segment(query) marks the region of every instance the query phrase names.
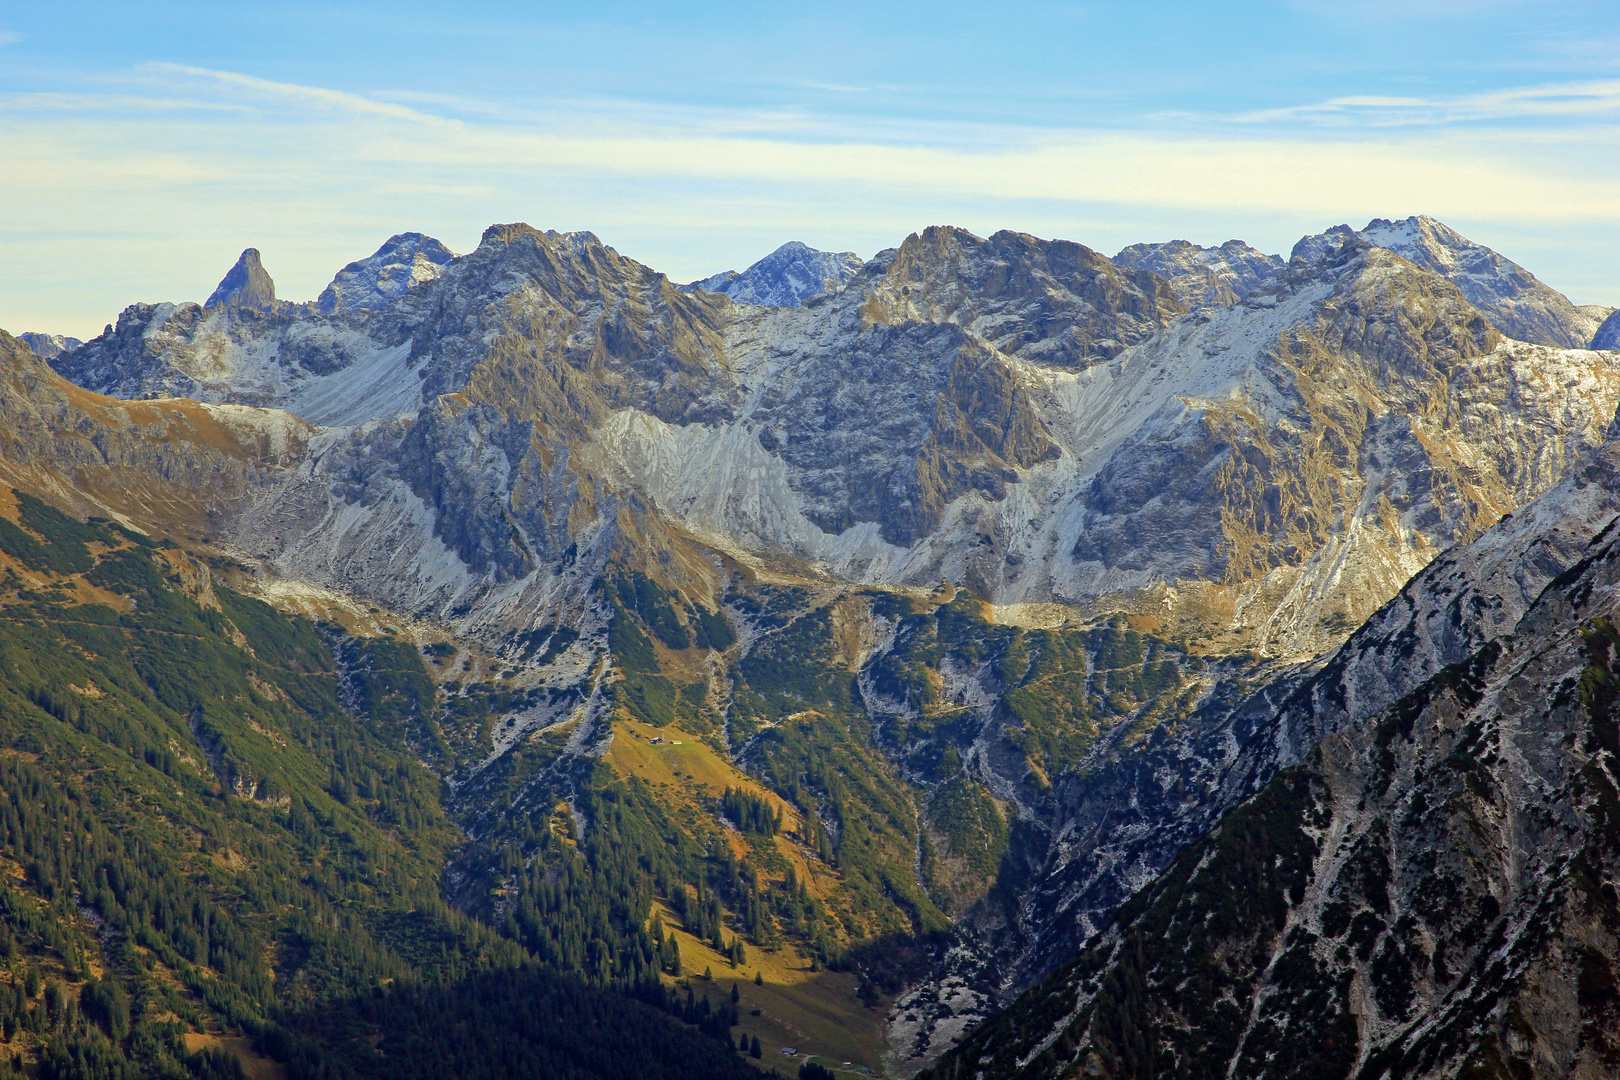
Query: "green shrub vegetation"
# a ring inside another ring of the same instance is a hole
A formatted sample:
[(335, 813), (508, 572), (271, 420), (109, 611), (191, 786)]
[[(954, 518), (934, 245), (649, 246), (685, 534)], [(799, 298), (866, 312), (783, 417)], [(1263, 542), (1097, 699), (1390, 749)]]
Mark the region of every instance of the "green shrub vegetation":
[(727, 787), (721, 799), (721, 811), (741, 832), (773, 835), (781, 831), (782, 815), (780, 809), (774, 808), (768, 800), (743, 790)]
[[(207, 1028), (243, 1034), (298, 1078), (378, 1075), (733, 1076), (736, 1003), (698, 993), (666, 918), (739, 967), (752, 950), (800, 949), (816, 965), (857, 971), (865, 1002), (897, 992), (950, 930), (946, 914), (997, 885), (1041, 839), (1005, 814), (969, 769), (986, 736), (1025, 754), (1030, 785), (1079, 765), (1112, 734), (1129, 738), (1185, 713), (1202, 665), (1195, 656), (1120, 622), (1038, 632), (998, 625), (965, 593), (943, 604), (874, 591), (838, 604), (865, 604), (894, 631), (894, 646), (857, 672), (848, 651), (849, 613), (805, 589), (734, 582), (719, 611), (691, 601), (637, 570), (613, 569), (601, 584), (608, 653), (579, 686), (521, 689), (504, 678), (436, 685), (428, 670), (454, 674), (455, 647), (358, 636), (289, 616), (215, 581), (188, 554), (20, 496), (16, 525), (0, 519), (0, 550), (37, 585), (8, 570), (0, 587), (0, 855), (22, 875), (0, 892), (1, 946), (20, 959), (0, 971), (0, 1021), (12, 1015), (22, 1054), (44, 1075), (234, 1076), (230, 1054), (187, 1054), (182, 1035)], [(739, 786), (651, 783), (566, 748), (606, 734), (566, 718), (599, 685), (609, 689), (615, 714), (693, 735), (795, 810)], [(514, 636), (506, 645), (513, 662), (547, 664), (580, 638), (559, 625)], [(488, 760), (499, 725), (542, 706), (563, 721)], [(1001, 697), (991, 713), (943, 698), (947, 674), (967, 671)], [(76, 577), (115, 596), (106, 605), (74, 602)], [(800, 856), (838, 871), (800, 880)]]
[[(295, 1078), (400, 1075), (619, 1077), (744, 1075), (727, 1033), (735, 1014), (667, 991), (655, 980), (616, 976), (601, 953), (595, 919), (627, 939), (644, 933), (614, 897), (644, 900), (621, 883), (641, 879), (610, 861), (611, 828), (586, 843), (600, 882), (575, 908), (576, 924), (549, 942), (457, 912), (441, 896), (440, 871), (466, 839), (443, 810), (441, 783), (417, 758), (438, 743), (434, 688), (414, 647), (382, 637), (360, 642), (221, 587), (189, 596), (170, 556), (105, 522), (79, 523), (23, 496), (19, 522), (0, 541), (9, 558), (64, 585), (72, 574), (116, 595), (123, 607), (75, 603), (65, 589), (29, 590), (13, 572), (0, 592), (0, 870), (0, 1076), (20, 1062), (37, 1077), (240, 1077), (240, 1062), (225, 1051), (187, 1052), (186, 1031), (219, 1030), (248, 1037)], [(560, 838), (541, 865), (562, 868), (582, 857)], [(616, 820), (605, 792), (589, 812), (606, 825)], [(640, 850), (668, 850), (660, 835)]]

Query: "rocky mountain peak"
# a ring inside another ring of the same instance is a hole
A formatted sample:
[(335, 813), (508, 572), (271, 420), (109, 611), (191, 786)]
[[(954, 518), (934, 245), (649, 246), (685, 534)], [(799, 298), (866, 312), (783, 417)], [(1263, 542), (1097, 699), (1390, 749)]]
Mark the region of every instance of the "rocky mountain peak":
[(540, 234), (540, 231), (524, 222), (502, 224), (498, 223), (488, 226), (481, 235), (478, 249), (481, 250), (493, 244), (509, 244), (517, 239), (530, 234)]
[(973, 330), (1001, 351), (1032, 361), (1075, 370), (1113, 357), (1131, 345), (1147, 340), (1165, 323), (1187, 309), (1165, 280), (1150, 271), (1124, 268), (1086, 246), (1071, 241), (1043, 240), (1024, 233), (1001, 231), (986, 239), (954, 226), (934, 226), (908, 237), (891, 259), (881, 263), (881, 272), (870, 270), (851, 286), (868, 286), (866, 317), (888, 323), (911, 321), (955, 323)]
[(255, 248), (248, 248), (242, 252), (236, 263), (221, 281), (203, 307), (210, 309), (220, 307), (273, 310), (276, 300), (274, 282), (262, 266), (260, 252)]
[(1313, 264), (1318, 262), (1329, 253), (1337, 250), (1350, 240), (1358, 238), (1356, 231), (1347, 224), (1339, 224), (1328, 229), (1321, 233), (1302, 237), (1290, 251), (1289, 262), (1302, 261), (1307, 264)]
[(578, 255), (591, 248), (601, 248), (609, 250), (594, 233), (589, 231), (565, 232), (549, 229), (543, 231), (523, 222), (503, 224), (494, 224), (485, 229), (480, 239), (479, 250), (494, 246), (511, 246), (533, 236), (536, 242), (544, 241)]
[(1577, 308), (1567, 297), (1541, 282), (1528, 270), (1485, 245), (1473, 241), (1428, 215), (1415, 215), (1402, 220), (1374, 219), (1359, 232), (1344, 223), (1317, 235), (1304, 237), (1295, 245), (1292, 256), (1312, 263), (1351, 234), (1365, 242), (1388, 250), (1453, 282), (1476, 307), (1480, 308), (1500, 331), (1518, 340), (1564, 348), (1587, 348), (1601, 320)]
[(1194, 310), (1225, 307), (1254, 292), (1272, 278), (1285, 264), (1280, 257), (1263, 253), (1242, 241), (1234, 238), (1215, 248), (1206, 248), (1181, 239), (1160, 243), (1131, 245), (1113, 257), (1120, 266), (1151, 271), (1167, 279), (1178, 298)]
[[(820, 561), (860, 581), (962, 581), (998, 604), (1147, 605), (1168, 625), (1202, 634), (1217, 622), (1232, 646), (1289, 656), (1330, 646), (1438, 550), (1469, 537), (1552, 481), (1613, 415), (1612, 359), (1505, 344), (1454, 282), (1342, 227), (1328, 232), (1314, 263), (1301, 259), (1261, 277), (1277, 260), (1236, 241), (1211, 249), (1175, 242), (1157, 247), (1193, 266), (1230, 271), (1243, 299), (1190, 320), (1166, 277), (1116, 262), (1078, 243), (935, 226), (871, 257), (836, 295), (805, 307), (741, 305), (712, 291), (686, 289), (588, 234), (543, 231), (518, 223), (492, 226), (476, 249), (359, 318), (281, 304), (271, 318), (237, 319), (190, 305), (139, 305), (56, 369), (101, 393), (282, 406), (315, 423), (344, 427), (414, 415), (444, 394), (461, 404), (420, 417), (422, 446), (460, 446), (467, 490), (482, 490), (492, 445), (530, 492), (596, 475), (708, 536), (733, 538), (741, 549)], [(418, 495), (447, 521), (489, 517), (483, 536), (504, 536), (499, 502), (442, 497), (424, 481)], [(1547, 417), (1559, 433), (1555, 450), (1527, 440), (1508, 418)], [(532, 566), (569, 546), (551, 510), (522, 527), (553, 535)], [(504, 546), (456, 541), (469, 566), (488, 566)], [(1602, 418), (1560, 405), (1574, 379)], [(404, 235), (381, 262), (433, 242)], [(1162, 581), (1189, 598), (1166, 612)], [(1241, 604), (1243, 621), (1211, 614)]]
[(692, 283), (684, 288), (720, 292), (730, 296), (735, 302), (771, 306), (797, 306), (814, 297), (837, 291), (861, 269), (863, 262), (854, 252), (833, 253), (816, 249), (798, 241), (789, 241), (741, 273), (729, 270)]
[(393, 235), (370, 257), (347, 264), (320, 295), (316, 306), (322, 314), (344, 313), (384, 306), (424, 282), (436, 279), (456, 256), (438, 240), (416, 231)]
[(49, 360), (73, 350), (84, 343), (79, 339), (66, 336), (32, 332), (24, 332), (17, 335), (17, 338), (25, 343), (42, 359)]
[(587, 230), (577, 231), (567, 231), (547, 230), (544, 236), (555, 243), (560, 243), (577, 255), (591, 248), (601, 248), (610, 250), (595, 233)]

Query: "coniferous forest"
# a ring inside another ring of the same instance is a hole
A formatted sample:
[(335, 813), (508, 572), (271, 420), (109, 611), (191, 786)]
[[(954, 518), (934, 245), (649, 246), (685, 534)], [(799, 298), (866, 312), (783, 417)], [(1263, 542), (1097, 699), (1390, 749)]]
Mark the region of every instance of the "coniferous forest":
[(0, 1074), (47, 1078), (235, 1078), (257, 1060), (291, 1078), (380, 1077), (713, 1078), (759, 1075), (734, 1049), (735, 1001), (682, 973), (675, 942), (647, 920), (654, 892), (682, 897), (691, 923), (739, 954), (743, 943), (722, 929), (714, 890), (747, 890), (740, 872), (658, 832), (656, 813), (623, 814), (637, 791), (609, 781), (592, 786), (583, 843), (536, 822), (522, 826), (531, 857), (512, 904), (496, 919), (460, 913), (445, 902), (440, 870), (463, 836), (446, 814), (440, 780), (420, 763), (422, 696), (433, 692), (415, 649), (385, 637), (364, 639), (281, 612), (197, 574), (192, 556), (104, 521), (79, 522), (22, 493), (17, 524), (0, 519), (0, 548), (7, 558), (0, 603)]

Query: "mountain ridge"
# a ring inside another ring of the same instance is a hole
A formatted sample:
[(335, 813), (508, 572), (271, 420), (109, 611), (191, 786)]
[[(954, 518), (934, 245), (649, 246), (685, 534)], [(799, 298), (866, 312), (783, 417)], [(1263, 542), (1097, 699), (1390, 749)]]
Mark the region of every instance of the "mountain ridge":
[[(506, 224), (419, 276), (410, 233), (345, 269), (365, 302), (274, 306), (132, 305), (112, 332), (52, 359), (61, 374), (133, 398), (203, 397), (209, 404), (95, 400), (19, 351), (9, 354), (32, 410), (4, 457), (23, 483), (87, 512), (170, 529), (255, 571), (268, 599), (364, 621), (378, 604), (488, 667), (479, 677), (437, 669), (416, 751), (444, 777), (470, 847), (452, 863), (456, 902), (496, 920), (505, 909), (495, 853), (514, 843), (529, 859), (528, 815), (563, 812), (582, 830), (601, 826), (605, 776), (659, 775), (633, 813), (697, 844), (723, 789), (783, 799), (788, 831), (765, 847), (730, 847), (736, 865), (715, 879), (716, 923), (665, 882), (656, 894), (685, 949), (728, 964), (726, 932), (851, 974), (864, 997), (893, 1005), (888, 1041), (896, 1068), (914, 1069), (1080, 947), (1128, 897), (1324, 735), (1319, 700), (1379, 701), (1481, 646), (1463, 634), (1417, 650), (1414, 668), (1372, 675), (1352, 631), (1452, 547), (1519, 528), (1523, 503), (1581, 477), (1620, 404), (1616, 356), (1514, 341), (1448, 276), (1345, 230), (1229, 299), (1195, 303), (1176, 280), (1067, 242), (935, 226), (866, 261), (837, 289), (795, 306), (750, 304), (679, 285), (585, 234)], [(75, 424), (102, 440), (175, 432), (125, 460), (106, 453), (68, 472)], [(1509, 616), (1533, 576), (1514, 571), (1479, 601), (1478, 626)], [(163, 478), (164, 506), (108, 482), (122, 461)], [(229, 420), (248, 435), (221, 459), (203, 434)], [(217, 460), (225, 478), (214, 496), (184, 478)], [(1554, 536), (1535, 566), (1562, 573), (1568, 544)], [(143, 420), (122, 434), (94, 435), (120, 409)], [(899, 945), (927, 941), (953, 920), (952, 945)], [(1207, 269), (1191, 246), (1168, 252)]]

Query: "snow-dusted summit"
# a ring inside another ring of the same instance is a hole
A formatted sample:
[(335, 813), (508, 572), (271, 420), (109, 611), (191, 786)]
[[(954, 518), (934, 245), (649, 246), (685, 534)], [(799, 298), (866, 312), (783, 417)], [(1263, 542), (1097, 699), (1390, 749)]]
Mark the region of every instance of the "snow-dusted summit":
[(18, 339), (27, 344), (39, 358), (49, 360), (78, 347), (84, 343), (79, 339), (62, 335), (31, 332), (24, 332), (17, 335)]
[(1374, 246), (1385, 248), (1453, 282), (1473, 305), (1483, 311), (1497, 329), (1518, 340), (1564, 348), (1587, 348), (1600, 321), (1576, 307), (1569, 299), (1539, 280), (1531, 272), (1492, 249), (1467, 238), (1432, 217), (1421, 215), (1398, 221), (1375, 219), (1359, 232), (1341, 224), (1320, 234), (1304, 237), (1294, 247), (1290, 257), (1316, 262), (1352, 235)]
[(853, 252), (833, 253), (812, 248), (798, 241), (790, 241), (741, 272), (726, 271), (692, 283), (685, 287), (724, 293), (737, 302), (771, 306), (799, 306), (806, 300), (840, 289), (863, 266), (863, 260)]
[(370, 257), (350, 263), (341, 269), (317, 300), (317, 309), (324, 314), (345, 313), (383, 306), (405, 294), (408, 290), (440, 276), (445, 265), (455, 258), (454, 253), (438, 240), (416, 231), (393, 235)]
[(1227, 307), (1255, 291), (1273, 277), (1286, 263), (1280, 256), (1266, 254), (1235, 238), (1211, 249), (1182, 240), (1128, 246), (1114, 256), (1114, 262), (1127, 267), (1151, 271), (1167, 279), (1178, 297), (1194, 310)]

